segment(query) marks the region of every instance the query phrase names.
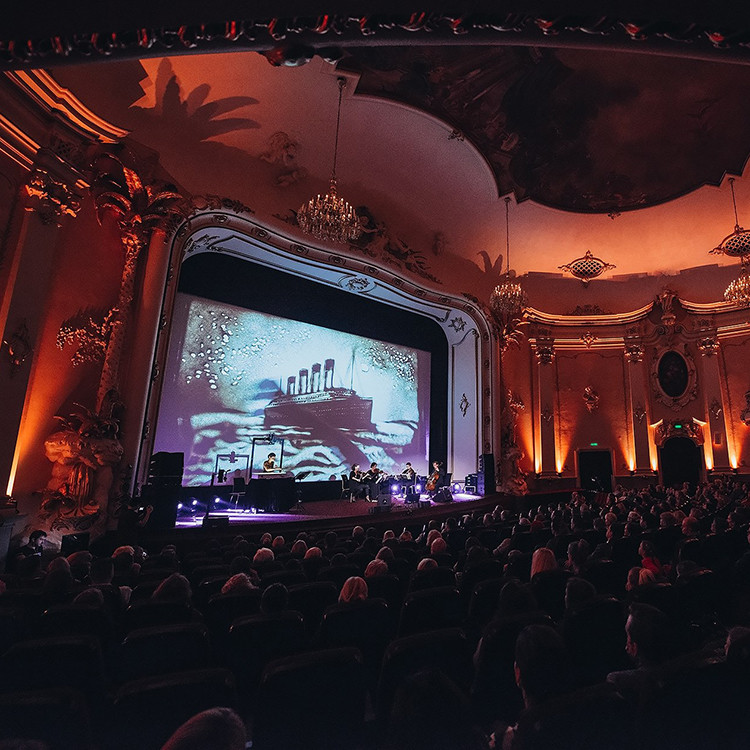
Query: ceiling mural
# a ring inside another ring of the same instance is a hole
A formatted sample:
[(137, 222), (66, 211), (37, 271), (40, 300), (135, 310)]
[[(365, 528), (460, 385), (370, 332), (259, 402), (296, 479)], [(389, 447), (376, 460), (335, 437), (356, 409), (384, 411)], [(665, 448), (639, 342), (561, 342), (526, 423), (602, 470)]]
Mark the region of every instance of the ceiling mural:
[(362, 74), (356, 93), (390, 97), (426, 111), (448, 122), (478, 147), (494, 170), (500, 196), (513, 192), (518, 200), (528, 199), (567, 211), (613, 213), (660, 204), (707, 184), (718, 185), (726, 172), (740, 174), (750, 152), (750, 144), (744, 124), (750, 117), (750, 68), (739, 65), (611, 52), (525, 47), (430, 47), (392, 48), (372, 47), (354, 51), (341, 65)]

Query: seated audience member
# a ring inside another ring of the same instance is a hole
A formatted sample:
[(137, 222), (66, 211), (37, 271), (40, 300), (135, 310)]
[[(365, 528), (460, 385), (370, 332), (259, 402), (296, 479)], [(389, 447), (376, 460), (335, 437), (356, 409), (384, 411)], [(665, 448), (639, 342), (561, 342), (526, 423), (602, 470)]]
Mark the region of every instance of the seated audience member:
[(235, 595), (241, 594), (256, 590), (258, 588), (251, 580), (247, 574), (242, 571), (231, 576), (221, 588), (221, 594), (226, 595), (230, 594)]
[(745, 669), (750, 667), (750, 628), (742, 626), (735, 626), (728, 631), (724, 649), (727, 663)]
[(140, 571), (140, 565), (135, 562), (135, 552), (134, 547), (126, 544), (115, 549), (112, 555), (114, 570), (113, 583), (116, 585), (134, 587), (136, 579)]
[(657, 556), (654, 544), (649, 540), (641, 540), (638, 550), (638, 553), (641, 558), (641, 567), (651, 571), (657, 579), (664, 578), (664, 572), (660, 561)]
[(202, 712), (194, 716), (176, 730), (160, 750), (204, 750), (209, 747), (213, 750), (245, 750), (247, 739), (245, 727), (241, 718), (231, 708), (221, 708), (217, 707)]
[(186, 577), (178, 573), (174, 573), (160, 583), (151, 596), (151, 600), (157, 602), (166, 602), (188, 606), (191, 606), (192, 596), (192, 592), (190, 584)]
[(92, 587), (84, 590), (75, 596), (72, 603), (75, 607), (92, 608), (104, 608), (104, 597), (102, 592), (97, 588)]
[(133, 590), (126, 586), (116, 586), (112, 583), (114, 575), (114, 564), (111, 557), (102, 557), (92, 560), (89, 575), (92, 586), (98, 588), (102, 593), (106, 610), (113, 619), (117, 620), (128, 604)]
[(369, 562), (364, 572), (364, 576), (366, 579), (380, 576), (384, 576), (389, 574), (389, 569), (387, 563), (380, 559), (374, 559)]
[(638, 603), (631, 605), (625, 628), (626, 638), (626, 651), (635, 664), (635, 669), (611, 672), (606, 679), (626, 698), (637, 704), (641, 704), (655, 689), (655, 670), (671, 655), (668, 617), (658, 609), (646, 604)]
[(354, 603), (364, 601), (368, 598), (368, 589), (367, 584), (364, 579), (358, 576), (352, 576), (345, 581), (341, 589), (338, 599), (339, 603)]
[(299, 559), (303, 559), (308, 549), (308, 545), (305, 541), (301, 539), (297, 539), (292, 545), (290, 553), (293, 558)]
[(557, 561), (552, 550), (546, 547), (542, 547), (534, 551), (532, 558), (530, 575), (532, 579), (538, 573), (554, 570), (558, 569)]
[(427, 570), (436, 569), (438, 565), (437, 561), (432, 558), (424, 558), (417, 564), (417, 571), (423, 571)]
[(88, 583), (91, 564), (93, 556), (88, 550), (79, 550), (68, 556), (67, 560), (70, 566), (71, 574), (76, 582), (81, 583)]
[(565, 607), (566, 613), (576, 611), (594, 599), (596, 595), (596, 589), (590, 582), (585, 579), (578, 577), (572, 577), (567, 581), (565, 592)]
[(263, 592), (261, 597), (260, 608), (261, 613), (267, 615), (276, 614), (288, 610), (288, 604), (289, 596), (287, 587), (283, 584), (279, 583), (274, 583), (267, 587)]
[(38, 529), (31, 532), (27, 544), (20, 547), (15, 551), (16, 555), (27, 557), (35, 555), (41, 556), (43, 549), (45, 539), (46, 540), (47, 536), (46, 532)]

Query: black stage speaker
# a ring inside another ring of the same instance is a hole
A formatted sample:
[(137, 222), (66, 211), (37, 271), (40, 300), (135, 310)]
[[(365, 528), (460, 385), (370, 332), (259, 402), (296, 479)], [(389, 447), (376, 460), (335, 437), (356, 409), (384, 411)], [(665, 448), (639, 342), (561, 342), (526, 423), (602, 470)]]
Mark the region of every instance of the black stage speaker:
[(180, 487), (182, 482), (184, 467), (184, 453), (180, 452), (173, 453), (165, 452), (159, 452), (152, 455), (149, 466), (148, 483), (156, 487), (175, 486)]
[(449, 488), (447, 487), (440, 487), (435, 493), (432, 498), (433, 503), (448, 503), (453, 501), (453, 498)]
[(87, 531), (86, 533), (80, 533), (63, 535), (61, 539), (61, 553), (64, 557), (78, 551), (87, 550), (89, 549), (90, 535)]
[(177, 485), (165, 485), (161, 486), (149, 485), (144, 486), (141, 491), (141, 508), (150, 505), (154, 508), (145, 528), (158, 529), (167, 529), (176, 527), (177, 505), (180, 500), (181, 485)]
[(378, 505), (374, 506), (369, 509), (369, 514), (373, 515), (385, 513), (389, 513), (392, 511), (392, 507), (391, 503), (386, 505)]
[(478, 458), (477, 493), (481, 496), (487, 494), (491, 494), (495, 492), (495, 471), (494, 454), (481, 454)]
[(208, 515), (203, 518), (202, 525), (203, 528), (220, 529), (227, 529), (229, 526), (229, 516), (218, 516)]

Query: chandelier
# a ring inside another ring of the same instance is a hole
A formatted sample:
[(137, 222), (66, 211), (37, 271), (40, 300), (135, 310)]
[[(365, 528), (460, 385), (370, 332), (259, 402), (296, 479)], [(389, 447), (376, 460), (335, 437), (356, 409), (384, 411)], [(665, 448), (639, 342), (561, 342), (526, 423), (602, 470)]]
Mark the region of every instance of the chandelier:
[(491, 308), (503, 326), (508, 326), (512, 320), (518, 320), (527, 304), (528, 299), (520, 284), (511, 280), (509, 254), (509, 211), (510, 197), (505, 197), (506, 219), (506, 250), (507, 268), (504, 281), (493, 290), (490, 299)]
[(357, 239), (361, 232), (361, 224), (354, 208), (337, 194), (336, 170), (342, 96), (346, 81), (344, 77), (338, 77), (339, 94), (335, 137), (334, 156), (329, 190), (323, 197), (319, 194), (300, 207), (297, 218), (300, 227), (304, 232), (324, 241), (345, 242)]
[(734, 231), (723, 239), (719, 245), (709, 252), (713, 254), (724, 254), (730, 257), (739, 258), (741, 265), (741, 271), (739, 276), (729, 284), (724, 293), (725, 300), (739, 306), (750, 306), (750, 278), (748, 274), (748, 264), (750, 260), (750, 232), (739, 225), (734, 186), (735, 178), (729, 178), (735, 219)]
[(747, 265), (743, 263), (742, 269), (740, 275), (729, 284), (724, 293), (724, 297), (726, 301), (741, 307), (750, 307), (750, 276), (748, 276), (748, 270)]

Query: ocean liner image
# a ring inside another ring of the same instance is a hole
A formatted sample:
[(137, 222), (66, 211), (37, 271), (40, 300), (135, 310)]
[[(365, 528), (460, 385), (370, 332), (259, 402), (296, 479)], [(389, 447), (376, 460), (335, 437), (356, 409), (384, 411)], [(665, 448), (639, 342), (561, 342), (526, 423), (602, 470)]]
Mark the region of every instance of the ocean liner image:
[(329, 426), (360, 430), (373, 429), (372, 414), (373, 399), (360, 397), (352, 388), (338, 387), (333, 386), (334, 368), (335, 363), (333, 359), (326, 359), (322, 373), (320, 363), (314, 363), (310, 369), (300, 369), (298, 376), (288, 376), (285, 394), (279, 384), (279, 394), (269, 402), (264, 411), (264, 426), (280, 425), (313, 426), (323, 423)]

